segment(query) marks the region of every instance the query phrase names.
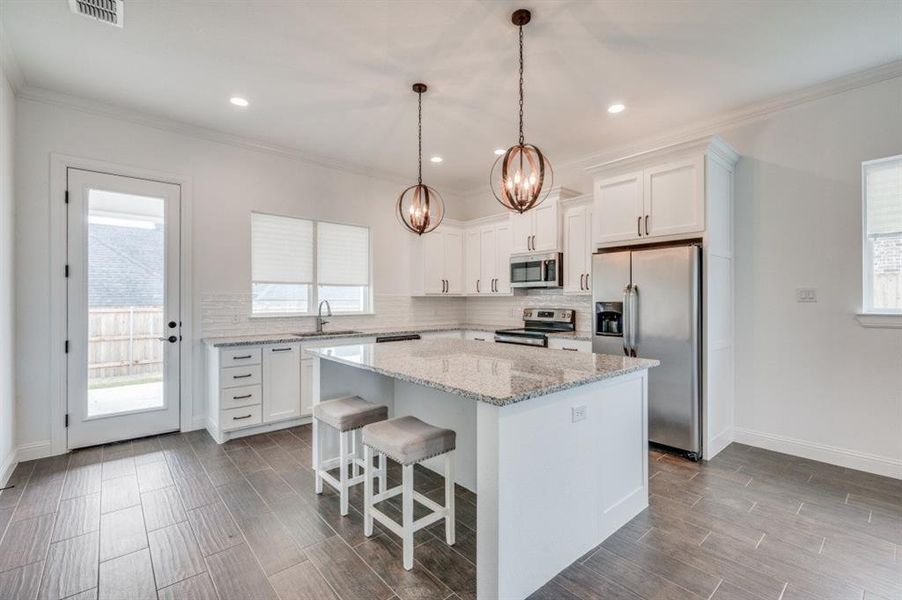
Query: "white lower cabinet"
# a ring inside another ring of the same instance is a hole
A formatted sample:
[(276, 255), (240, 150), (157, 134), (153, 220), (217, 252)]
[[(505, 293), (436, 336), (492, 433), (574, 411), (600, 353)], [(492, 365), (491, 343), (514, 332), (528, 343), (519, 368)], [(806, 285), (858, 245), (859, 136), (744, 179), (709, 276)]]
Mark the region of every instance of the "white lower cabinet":
[(485, 342), (494, 343), (494, 334), (491, 332), (471, 330), (464, 331), (464, 339), (477, 341), (481, 341)]
[(301, 362), (301, 393), (300, 404), (301, 416), (308, 416), (312, 415), (313, 397), (312, 379), (313, 373), (313, 358), (304, 358)]
[(562, 338), (558, 338), (550, 337), (548, 341), (548, 348), (551, 349), (581, 352), (592, 353), (592, 343), (588, 340), (573, 340)]
[(299, 417), (301, 413), (301, 386), (300, 343), (294, 344), (264, 346), (262, 356), (262, 421), (267, 423)]

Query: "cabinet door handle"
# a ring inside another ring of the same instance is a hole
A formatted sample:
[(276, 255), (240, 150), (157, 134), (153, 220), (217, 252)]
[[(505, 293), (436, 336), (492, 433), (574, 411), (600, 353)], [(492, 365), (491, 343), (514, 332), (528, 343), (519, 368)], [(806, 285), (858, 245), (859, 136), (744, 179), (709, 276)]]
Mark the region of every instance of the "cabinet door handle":
[(493, 290), (494, 292), (498, 292), (497, 285), (498, 280), (496, 277), (493, 281)]
[(252, 355), (243, 355), (241, 356), (233, 356), (233, 360), (241, 360), (248, 359), (252, 358)]
[(480, 293), (480, 280), (477, 279), (476, 282), (476, 289), (477, 293)]
[(485, 341), (485, 338), (477, 337), (472, 338), (476, 341)]
[(649, 235), (649, 229), (648, 225), (649, 219), (649, 215), (645, 215), (645, 234), (646, 236)]
[(642, 233), (641, 228), (642, 217), (640, 216), (638, 217), (637, 218), (637, 235), (641, 237)]
[(580, 290), (582, 291), (585, 289), (584, 284), (584, 280), (585, 274), (581, 274), (580, 277)]
[(590, 274), (586, 272), (585, 277), (585, 287), (586, 291), (590, 291)]
[(239, 375), (233, 375), (233, 379), (239, 379), (248, 378), (252, 376), (251, 372), (247, 374)]
[(244, 394), (246, 395), (234, 396), (233, 395), (233, 400), (245, 399), (253, 397), (252, 396), (252, 394)]
[(569, 351), (578, 351), (578, 349), (577, 348), (563, 347), (562, 346), (562, 350)]
[(240, 417), (233, 417), (233, 420), (240, 420), (247, 419), (252, 417), (252, 414), (248, 414)]
[(290, 351), (293, 349), (289, 347), (286, 348), (276, 348), (272, 349), (272, 352), (283, 352)]

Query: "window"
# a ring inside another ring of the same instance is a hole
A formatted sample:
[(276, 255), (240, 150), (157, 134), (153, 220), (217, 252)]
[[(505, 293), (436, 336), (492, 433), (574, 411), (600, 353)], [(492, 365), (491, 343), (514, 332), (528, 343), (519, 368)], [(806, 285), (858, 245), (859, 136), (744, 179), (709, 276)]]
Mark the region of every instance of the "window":
[(334, 313), (356, 313), (369, 312), (371, 308), (369, 229), (364, 227), (257, 213), (252, 213), (252, 311), (254, 315), (312, 314), (316, 312), (320, 300), (328, 300)]
[(902, 156), (888, 158), (863, 163), (864, 231), (864, 290), (863, 307), (865, 313), (902, 313)]

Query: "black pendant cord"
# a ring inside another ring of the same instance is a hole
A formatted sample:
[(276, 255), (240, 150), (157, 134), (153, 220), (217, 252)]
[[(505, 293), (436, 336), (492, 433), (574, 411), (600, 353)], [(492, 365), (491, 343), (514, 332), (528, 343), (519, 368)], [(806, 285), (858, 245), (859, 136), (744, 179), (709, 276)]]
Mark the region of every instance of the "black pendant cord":
[(418, 184), (422, 184), (422, 92), (418, 92)]
[(524, 104), (524, 74), (523, 29), (523, 25), (518, 26), (519, 32), (519, 144), (522, 146), (525, 140), (524, 135), (524, 112), (523, 108)]

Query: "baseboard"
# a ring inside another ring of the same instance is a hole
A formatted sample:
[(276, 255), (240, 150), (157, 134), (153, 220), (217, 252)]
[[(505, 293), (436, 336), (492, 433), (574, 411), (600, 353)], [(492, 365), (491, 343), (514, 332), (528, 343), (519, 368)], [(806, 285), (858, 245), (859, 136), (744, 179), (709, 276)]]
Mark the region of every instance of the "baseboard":
[(50, 439), (41, 441), (33, 442), (18, 446), (16, 450), (16, 462), (23, 462), (47, 457), (52, 455), (52, 448)]
[(5, 486), (18, 463), (16, 459), (16, 450), (12, 448), (7, 456), (0, 465), (0, 487)]
[(734, 440), (740, 443), (853, 469), (902, 480), (902, 460), (827, 445), (778, 435), (740, 428), (734, 428)]
[(734, 429), (730, 427), (711, 438), (710, 442), (704, 450), (704, 460), (711, 460), (731, 443), (734, 441)]

